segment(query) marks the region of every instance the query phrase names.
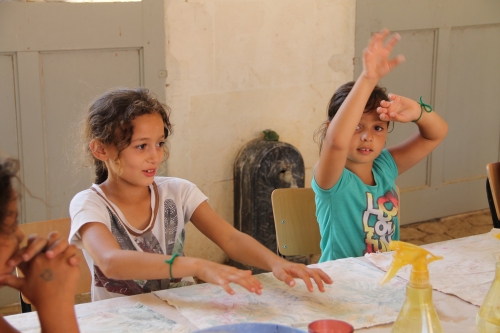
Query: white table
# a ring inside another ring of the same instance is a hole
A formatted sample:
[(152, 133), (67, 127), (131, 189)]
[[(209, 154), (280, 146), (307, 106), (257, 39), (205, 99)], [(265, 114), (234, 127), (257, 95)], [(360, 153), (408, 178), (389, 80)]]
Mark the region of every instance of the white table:
[[(77, 317), (82, 317), (102, 312), (111, 308), (132, 306), (139, 302), (152, 310), (189, 328), (194, 331), (198, 328), (186, 318), (179, 313), (175, 308), (169, 305), (156, 296), (155, 293), (116, 298), (97, 302), (76, 305), (76, 309)], [(479, 308), (452, 295), (448, 295), (434, 290), (433, 295), (433, 300), (443, 327), (444, 332), (455, 332), (474, 333), (478, 331), (475, 325), (475, 318)], [(8, 316), (4, 318), (18, 329), (22, 331), (24, 327), (32, 327), (38, 321), (36, 313), (23, 314)], [(356, 330), (356, 332), (383, 333), (387, 333), (391, 331), (392, 324), (386, 324), (363, 329)], [(368, 262), (364, 257), (355, 259), (366, 263)], [(160, 290), (158, 294), (163, 293)]]

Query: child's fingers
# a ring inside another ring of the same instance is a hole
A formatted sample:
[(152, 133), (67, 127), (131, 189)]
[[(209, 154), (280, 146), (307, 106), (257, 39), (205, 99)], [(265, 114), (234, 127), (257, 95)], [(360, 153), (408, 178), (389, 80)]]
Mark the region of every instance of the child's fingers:
[(405, 62), (405, 57), (402, 55), (397, 55), (396, 57), (389, 61), (389, 67), (391, 70), (400, 64), (404, 62)]
[(273, 272), (275, 276), (278, 280), (282, 281), (286, 284), (291, 287), (295, 286), (296, 283), (293, 277), (288, 274), (284, 269), (280, 269), (276, 272), (273, 271)]
[(30, 260), (39, 253), (44, 251), (46, 247), (47, 243), (47, 241), (45, 238), (39, 237), (32, 235), (30, 235), (27, 247), (23, 248), (22, 259), (26, 262)]
[(68, 259), (68, 263), (72, 266), (79, 266), (80, 262), (80, 258), (76, 256), (73, 256)]
[(46, 254), (47, 258), (51, 259), (62, 253), (68, 249), (69, 244), (67, 240), (65, 239), (59, 239), (59, 238), (56, 240), (49, 240), (48, 248), (46, 252)]
[(398, 33), (394, 33), (389, 39), (386, 44), (386, 48), (390, 53), (394, 47), (399, 41), (401, 38), (401, 37)]
[(238, 270), (235, 274), (231, 274), (226, 277), (229, 282), (232, 282), (236, 283), (240, 285), (249, 291), (253, 293), (255, 293), (259, 295), (261, 294), (262, 286), (258, 280), (254, 278), (251, 274), (251, 271), (242, 271)]
[(228, 282), (226, 281), (223, 283), (219, 283), (219, 284), (228, 294), (233, 295), (235, 294), (234, 290), (230, 287)]
[(19, 290), (22, 288), (24, 282), (24, 278), (19, 278), (13, 275), (9, 274), (2, 274), (4, 275), (0, 275), (0, 286), (8, 286), (13, 288)]
[[(301, 267), (297, 266), (293, 266), (295, 267), (292, 267), (291, 272), (293, 275), (303, 280), (307, 287), (308, 291), (312, 292), (313, 290), (313, 286), (311, 281), (311, 277), (306, 271), (306, 270)], [(321, 286), (322, 286), (322, 282), (320, 281)]]

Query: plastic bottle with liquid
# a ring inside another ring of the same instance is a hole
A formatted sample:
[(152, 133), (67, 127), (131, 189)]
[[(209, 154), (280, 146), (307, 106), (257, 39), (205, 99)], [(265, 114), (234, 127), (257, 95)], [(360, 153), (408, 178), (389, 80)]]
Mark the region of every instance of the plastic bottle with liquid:
[[(484, 300), (476, 317), (476, 324), (479, 332), (484, 333), (500, 333), (500, 258), (496, 264), (496, 268), (495, 277), (491, 286)], [(495, 237), (500, 238), (500, 234), (496, 234)]]
[(406, 299), (392, 328), (392, 333), (443, 333), (442, 328), (436, 311), (432, 301), (432, 287), (429, 280), (428, 264), (436, 260), (442, 259), (442, 256), (436, 256), (421, 247), (411, 244), (399, 241), (392, 241), (389, 246), (391, 250), (395, 251), (393, 261), (386, 274), (379, 284), (383, 284), (389, 281), (397, 272), (402, 267), (408, 264), (412, 264), (412, 269), (409, 281), (406, 288)]

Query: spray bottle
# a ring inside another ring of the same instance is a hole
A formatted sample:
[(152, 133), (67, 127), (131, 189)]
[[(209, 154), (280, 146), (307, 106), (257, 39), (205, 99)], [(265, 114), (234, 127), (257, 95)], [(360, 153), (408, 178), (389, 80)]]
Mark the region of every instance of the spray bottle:
[[(478, 330), (482, 333), (500, 333), (500, 259), (496, 264), (496, 269), (495, 278), (484, 300), (476, 317), (476, 323)], [(499, 239), (500, 239), (500, 234), (493, 235)]]
[(408, 264), (413, 266), (408, 284), (406, 290), (406, 299), (394, 324), (391, 333), (442, 333), (442, 328), (432, 301), (432, 287), (429, 282), (428, 264), (436, 260), (442, 259), (442, 256), (436, 256), (421, 247), (411, 244), (399, 241), (392, 241), (389, 246), (391, 250), (395, 251), (393, 261), (386, 274), (380, 283), (383, 284), (389, 281), (397, 272), (402, 267)]

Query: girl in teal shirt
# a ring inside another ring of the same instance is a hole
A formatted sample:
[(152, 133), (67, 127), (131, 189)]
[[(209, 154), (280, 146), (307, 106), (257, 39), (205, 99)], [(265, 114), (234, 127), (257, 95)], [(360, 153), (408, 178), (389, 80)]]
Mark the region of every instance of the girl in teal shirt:
[[(399, 200), (395, 184), (396, 177), (411, 168), (436, 148), (447, 134), (447, 123), (428, 106), (404, 97), (392, 94), (387, 95), (384, 88), (377, 87), (378, 81), (403, 61), (404, 57), (400, 55), (392, 59), (389, 58), (391, 50), (400, 38), (398, 34), (393, 34), (384, 45), (384, 41), (389, 35), (389, 30), (385, 29), (373, 35), (363, 53), (363, 71), (357, 80), (343, 85), (336, 91), (330, 102), (327, 120), (319, 131), (320, 143), (320, 158), (315, 168), (312, 183), (316, 195), (317, 217), (322, 237), (321, 243), (322, 255), (320, 261), (359, 256), (369, 252), (387, 251), (389, 242), (399, 239), (398, 211)], [(395, 121), (403, 123), (415, 122), (419, 131), (404, 142), (384, 150), (389, 121)]]

